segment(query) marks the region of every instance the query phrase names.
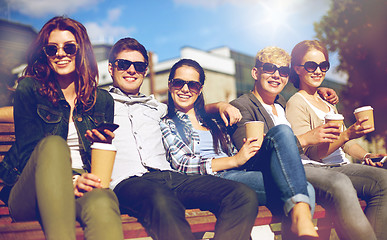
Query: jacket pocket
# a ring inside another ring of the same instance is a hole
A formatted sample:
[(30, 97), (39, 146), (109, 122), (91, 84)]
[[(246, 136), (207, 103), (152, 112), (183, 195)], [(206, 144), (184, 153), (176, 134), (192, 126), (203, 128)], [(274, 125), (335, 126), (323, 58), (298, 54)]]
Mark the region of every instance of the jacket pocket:
[(58, 123), (61, 121), (62, 117), (63, 114), (60, 112), (52, 109), (44, 105), (38, 104), (37, 108), (37, 112), (40, 117), (44, 122), (49, 123)]
[(44, 105), (38, 104), (37, 109), (37, 113), (45, 126), (44, 128), (45, 128), (46, 135), (55, 134), (56, 134), (61, 121), (63, 117), (63, 113), (55, 110)]

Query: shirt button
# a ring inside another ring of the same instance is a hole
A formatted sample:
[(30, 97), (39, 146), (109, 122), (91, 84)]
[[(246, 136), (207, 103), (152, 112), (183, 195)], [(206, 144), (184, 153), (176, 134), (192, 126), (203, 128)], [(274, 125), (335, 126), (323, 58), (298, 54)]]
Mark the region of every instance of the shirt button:
[(140, 151), (142, 148), (140, 145), (139, 147)]
[(80, 122), (82, 122), (83, 118), (82, 120), (82, 117), (78, 117), (77, 121)]
[(138, 132), (134, 132), (135, 136), (137, 133)]

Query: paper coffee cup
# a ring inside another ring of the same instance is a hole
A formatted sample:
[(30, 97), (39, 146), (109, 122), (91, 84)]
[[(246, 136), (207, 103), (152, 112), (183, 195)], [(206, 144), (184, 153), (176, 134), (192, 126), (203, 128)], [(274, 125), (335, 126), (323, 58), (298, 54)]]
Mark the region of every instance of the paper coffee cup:
[(340, 130), (343, 131), (343, 124), (344, 118), (342, 114), (327, 114), (325, 117), (325, 123), (336, 123), (340, 125)]
[(115, 157), (117, 151), (114, 145), (105, 143), (93, 143), (91, 147), (91, 173), (99, 177), (103, 188), (109, 188)]
[(362, 119), (366, 117), (368, 117), (368, 120), (362, 123), (362, 126), (369, 125), (373, 127), (374, 127), (374, 121), (373, 108), (370, 106), (363, 106), (365, 107), (361, 107), (354, 110), (354, 114), (356, 118), (356, 120)]
[(257, 138), (257, 142), (261, 145), (263, 141), (264, 131), (264, 122), (262, 121), (251, 121), (245, 123), (246, 139), (249, 138)]

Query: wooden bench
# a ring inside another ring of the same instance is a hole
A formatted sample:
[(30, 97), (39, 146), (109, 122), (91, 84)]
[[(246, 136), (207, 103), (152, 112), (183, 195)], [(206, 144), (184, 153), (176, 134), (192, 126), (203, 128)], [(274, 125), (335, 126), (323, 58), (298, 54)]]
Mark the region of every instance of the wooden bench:
[[(27, 222), (12, 222), (8, 209), (2, 201), (0, 201), (0, 240), (5, 239), (21, 239), (25, 240), (32, 239), (45, 239), (40, 225), (37, 221)], [(205, 232), (213, 232), (215, 227), (216, 219), (214, 215), (207, 211), (201, 211), (198, 209), (186, 210), (186, 218), (190, 225), (193, 232), (198, 234)], [(125, 239), (131, 239), (147, 237), (148, 235), (145, 230), (136, 218), (123, 214), (122, 217), (123, 230)], [(15, 140), (13, 123), (0, 123), (0, 161), (2, 161), (4, 156)], [(317, 205), (313, 218), (317, 221), (318, 231), (321, 239), (329, 239), (331, 231), (332, 225), (331, 217), (327, 216), (326, 212), (321, 206)], [(281, 217), (272, 215), (270, 211), (265, 206), (260, 206), (258, 215), (255, 221), (255, 226), (267, 225), (281, 222)], [(77, 224), (76, 231), (77, 235), (77, 239), (83, 239), (83, 231), (79, 224)], [(365, 207), (365, 203), (362, 200), (362, 206)], [(2, 182), (0, 182), (0, 190), (2, 187)], [(278, 235), (279, 231), (273, 232)]]

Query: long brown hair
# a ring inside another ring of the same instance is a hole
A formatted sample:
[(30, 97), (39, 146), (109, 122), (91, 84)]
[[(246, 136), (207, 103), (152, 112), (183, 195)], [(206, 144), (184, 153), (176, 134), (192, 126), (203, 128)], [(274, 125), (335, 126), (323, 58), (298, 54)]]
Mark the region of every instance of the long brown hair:
[[(227, 131), (223, 123), (220, 120), (218, 125), (216, 122), (210, 118), (205, 109), (205, 104), (204, 100), (203, 93), (200, 93), (194, 104), (194, 108), (196, 116), (203, 125), (205, 127), (209, 129), (213, 137), (213, 146), (216, 153), (218, 154), (220, 153), (219, 144), (224, 153), (229, 155), (231, 154), (230, 150), (227, 145), (230, 141), (226, 134)], [(189, 59), (182, 59), (175, 63), (172, 67), (168, 78), (169, 82), (174, 78), (177, 70), (181, 67), (186, 66), (194, 68), (199, 74), (199, 80), (202, 85), (204, 85), (205, 79), (205, 75), (204, 70), (195, 60)], [(184, 142), (188, 144), (189, 142), (186, 135), (184, 131), (184, 122), (177, 117), (176, 116), (176, 110), (174, 102), (171, 95), (170, 91), (168, 91), (168, 112), (167, 117), (171, 119), (175, 122), (177, 129)]]
[(42, 48), (47, 44), (50, 33), (54, 30), (69, 31), (74, 35), (79, 48), (76, 57), (76, 73), (78, 77), (74, 82), (78, 101), (83, 105), (83, 109), (86, 111), (92, 108), (95, 104), (98, 81), (98, 68), (95, 56), (86, 29), (81, 23), (69, 18), (61, 16), (57, 16), (48, 21), (39, 32), (37, 37), (30, 47), (27, 56), (27, 66), (24, 71), (22, 78), (20, 80), (27, 77), (32, 77), (39, 81), (42, 86), (39, 91), (42, 96), (46, 96), (55, 105), (59, 99), (59, 93), (55, 86), (55, 73), (48, 63), (48, 60)]

